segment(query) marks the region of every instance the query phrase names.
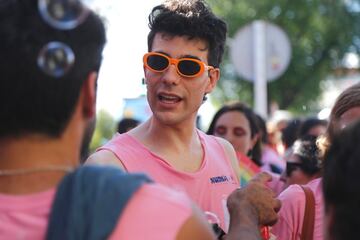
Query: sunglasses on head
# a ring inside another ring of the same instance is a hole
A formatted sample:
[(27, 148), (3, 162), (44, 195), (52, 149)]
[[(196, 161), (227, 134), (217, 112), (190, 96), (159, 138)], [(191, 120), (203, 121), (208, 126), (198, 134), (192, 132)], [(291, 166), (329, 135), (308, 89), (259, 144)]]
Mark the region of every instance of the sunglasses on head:
[(145, 54), (143, 58), (144, 66), (150, 70), (154, 72), (164, 72), (171, 65), (175, 65), (178, 74), (184, 77), (197, 77), (201, 75), (205, 70), (207, 71), (215, 68), (207, 65), (205, 63), (199, 60), (191, 58), (183, 58), (177, 59), (171, 58), (163, 54), (154, 52), (150, 52)]
[(303, 164), (302, 163), (288, 162), (286, 164), (286, 174), (288, 177), (291, 176), (292, 172), (297, 169), (300, 168), (304, 167), (303, 166)]

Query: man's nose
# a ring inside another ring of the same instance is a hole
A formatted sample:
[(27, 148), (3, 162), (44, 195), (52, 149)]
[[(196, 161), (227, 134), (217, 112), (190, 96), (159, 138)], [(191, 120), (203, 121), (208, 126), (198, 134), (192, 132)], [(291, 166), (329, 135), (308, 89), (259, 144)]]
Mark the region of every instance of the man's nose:
[(162, 79), (165, 83), (173, 85), (177, 85), (180, 81), (181, 80), (181, 76), (178, 74), (176, 66), (174, 64), (170, 64), (168, 68), (164, 71), (162, 78)]

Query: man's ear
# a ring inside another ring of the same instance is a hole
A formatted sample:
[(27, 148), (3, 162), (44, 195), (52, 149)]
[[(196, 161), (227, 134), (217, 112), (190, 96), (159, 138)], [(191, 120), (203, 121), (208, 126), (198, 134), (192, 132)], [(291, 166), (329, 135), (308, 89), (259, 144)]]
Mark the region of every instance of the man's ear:
[(218, 81), (220, 77), (220, 69), (218, 68), (216, 68), (211, 70), (210, 69), (208, 77), (209, 81), (208, 85), (206, 89), (206, 93), (210, 93), (215, 88)]
[(82, 88), (83, 96), (83, 112), (85, 116), (85, 117), (90, 118), (94, 117), (96, 114), (96, 84), (98, 73), (93, 71), (88, 76), (84, 83)]

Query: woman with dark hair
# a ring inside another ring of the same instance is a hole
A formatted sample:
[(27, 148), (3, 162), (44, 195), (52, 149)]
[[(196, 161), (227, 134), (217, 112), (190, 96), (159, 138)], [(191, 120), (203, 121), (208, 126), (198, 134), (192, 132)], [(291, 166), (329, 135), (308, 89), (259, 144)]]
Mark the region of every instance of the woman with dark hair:
[(252, 109), (240, 102), (234, 102), (226, 104), (220, 108), (216, 114), (215, 114), (207, 132), (207, 134), (214, 135), (228, 140), (234, 148), (236, 152), (240, 169), (240, 181), (242, 186), (246, 185), (249, 180), (257, 173), (260, 172), (261, 162), (261, 142), (259, 139), (259, 129), (257, 125), (257, 121), (256, 116)]
[(283, 173), (283, 178), (286, 184), (285, 187), (294, 184), (306, 184), (312, 180), (321, 177), (321, 163), (320, 150), (317, 145), (317, 139), (315, 136), (307, 135), (300, 139), (296, 140), (285, 158), (286, 158), (286, 170), (284, 174)]
[(280, 240), (296, 240), (305, 239), (300, 236), (305, 233), (302, 230), (304, 224), (305, 214), (305, 204), (307, 204), (308, 199), (306, 199), (304, 189), (305, 188), (310, 192), (314, 199), (313, 207), (314, 211), (313, 221), (311, 233), (313, 237), (310, 239), (323, 240), (322, 223), (323, 216), (322, 211), (323, 202), (321, 184), (321, 173), (322, 161), (320, 150), (317, 145), (316, 137), (308, 135), (300, 139), (296, 140), (285, 158), (287, 159), (285, 175), (283, 174), (286, 189), (279, 195), (279, 198), (282, 202), (282, 208), (279, 213), (279, 221), (272, 229), (272, 233)]
[(224, 138), (230, 142), (234, 146), (235, 151), (240, 152), (248, 156), (256, 165), (261, 166), (261, 147), (259, 139), (259, 128), (257, 124), (256, 116), (252, 109), (243, 103), (239, 102), (232, 102), (221, 107), (214, 116), (207, 132), (207, 134), (218, 136)]

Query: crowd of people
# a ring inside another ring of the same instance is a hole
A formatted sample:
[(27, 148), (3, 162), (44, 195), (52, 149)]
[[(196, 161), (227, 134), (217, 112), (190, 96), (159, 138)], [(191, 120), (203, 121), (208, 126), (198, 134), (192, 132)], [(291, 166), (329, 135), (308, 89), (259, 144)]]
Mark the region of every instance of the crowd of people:
[[(112, 139), (89, 156), (85, 157), (96, 121), (96, 89), (106, 37), (104, 23), (98, 15), (77, 2), (71, 12), (56, 4), (43, 7), (37, 0), (6, 0), (0, 3), (0, 110), (0, 239), (228, 239), (277, 239), (281, 240), (298, 239), (355, 239), (358, 235), (358, 218), (357, 205), (360, 200), (360, 190), (358, 169), (360, 153), (360, 84), (355, 84), (341, 93), (336, 100), (328, 121), (311, 118), (289, 122), (283, 129), (285, 154), (278, 152), (271, 139), (265, 120), (244, 103), (234, 102), (223, 105), (215, 115), (206, 134), (196, 127), (199, 108), (216, 86), (221, 74), (220, 67), (225, 48), (227, 29), (226, 23), (214, 14), (204, 0), (166, 0), (152, 9), (149, 16), (148, 52), (143, 56), (144, 80), (152, 116), (143, 123), (129, 119), (119, 122), (117, 132)], [(78, 12), (79, 17), (69, 22), (69, 18)], [(85, 164), (79, 162), (86, 157)]]

